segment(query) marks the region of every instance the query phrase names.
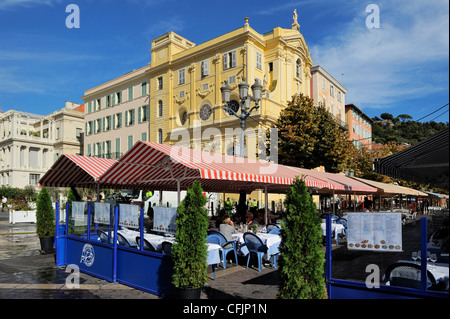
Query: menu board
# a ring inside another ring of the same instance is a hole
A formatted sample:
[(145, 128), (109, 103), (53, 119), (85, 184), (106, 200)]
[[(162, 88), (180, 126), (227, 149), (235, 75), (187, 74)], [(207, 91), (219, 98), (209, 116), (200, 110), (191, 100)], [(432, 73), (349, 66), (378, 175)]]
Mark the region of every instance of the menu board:
[(347, 217), (347, 245), (348, 249), (359, 250), (369, 250), (389, 252), (397, 252), (402, 251), (402, 234), (401, 213), (349, 213)]
[(110, 225), (110, 207), (111, 205), (108, 203), (104, 203), (96, 202), (94, 204), (94, 222), (97, 223)]
[(176, 231), (175, 222), (177, 210), (176, 208), (160, 207), (155, 207), (157, 206), (153, 207), (154, 212), (153, 229), (154, 230), (162, 232), (170, 232), (174, 233)]
[(135, 205), (125, 204), (120, 204), (119, 206), (120, 210), (119, 221), (119, 225), (122, 226), (133, 228), (138, 228), (139, 226), (139, 206)]
[(77, 221), (75, 222), (80, 222), (84, 223), (85, 221), (85, 214), (86, 202), (78, 202), (72, 201), (72, 220)]

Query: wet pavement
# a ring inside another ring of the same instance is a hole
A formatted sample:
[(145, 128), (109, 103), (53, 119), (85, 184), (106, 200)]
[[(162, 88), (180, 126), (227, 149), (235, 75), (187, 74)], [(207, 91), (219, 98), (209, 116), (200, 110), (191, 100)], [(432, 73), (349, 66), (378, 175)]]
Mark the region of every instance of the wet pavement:
[[(65, 283), (69, 275), (64, 267), (56, 267), (54, 254), (41, 255), (39, 251), (40, 247), (39, 240), (35, 232), (35, 224), (25, 223), (13, 225), (9, 224), (8, 215), (4, 212), (0, 212), (0, 299), (115, 299), (119, 300), (140, 299), (147, 299), (162, 300), (157, 296), (117, 283), (113, 283), (82, 273), (80, 275), (80, 287), (72, 288)], [(259, 273), (257, 269), (238, 266), (234, 264), (227, 264), (227, 269), (219, 268), (216, 272), (216, 280), (212, 280), (212, 273), (209, 274), (210, 279), (203, 291), (200, 299), (256, 299), (269, 301), (275, 299), (278, 287), (278, 270), (273, 270), (269, 264)], [(333, 263), (332, 274), (333, 278), (354, 280), (364, 282), (367, 276), (366, 266), (370, 264), (380, 265), (381, 275), (389, 264), (402, 259), (410, 259), (411, 251), (420, 250), (420, 222), (402, 227), (404, 252), (388, 254), (350, 251), (346, 248), (345, 241), (339, 246), (333, 244)], [(240, 265), (244, 265), (245, 260), (239, 259)]]
[[(37, 227), (31, 223), (9, 224), (7, 212), (0, 212), (0, 299), (160, 299), (158, 296), (117, 283), (113, 283), (82, 273), (80, 274), (79, 287), (73, 288), (66, 281), (70, 274), (65, 267), (56, 267), (54, 254), (41, 255), (39, 239), (35, 232)], [(212, 280), (212, 273), (209, 274), (210, 280), (202, 292), (201, 299), (233, 299), (237, 298), (268, 299), (274, 299), (278, 289), (278, 271), (272, 269), (269, 264), (260, 272), (252, 268), (247, 269), (241, 266), (233, 264), (228, 264), (227, 269), (216, 269), (216, 281)], [(242, 266), (244, 260), (240, 260)]]

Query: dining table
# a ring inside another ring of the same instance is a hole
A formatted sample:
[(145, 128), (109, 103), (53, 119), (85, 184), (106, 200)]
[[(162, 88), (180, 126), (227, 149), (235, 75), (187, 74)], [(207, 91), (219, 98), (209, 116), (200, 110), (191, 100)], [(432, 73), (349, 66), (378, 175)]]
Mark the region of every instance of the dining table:
[[(265, 258), (269, 260), (271, 256), (275, 255), (279, 253), (279, 246), (281, 242), (281, 236), (277, 234), (273, 234), (261, 232), (257, 232), (256, 234), (268, 248)], [(232, 234), (233, 241), (234, 239), (237, 243), (238, 249), (238, 253), (245, 256), (249, 253), (248, 249), (245, 244), (243, 236), (244, 236), (244, 232), (237, 231), (239, 232)]]
[[(345, 235), (345, 229), (344, 225), (337, 223), (333, 223), (335, 222), (331, 223), (332, 229), (332, 234), (334, 231), (334, 238), (338, 244), (339, 239), (339, 237), (338, 239), (339, 234)], [(321, 224), (322, 231), (322, 235), (325, 236), (326, 236), (326, 224), (327, 223), (323, 222)]]
[[(144, 237), (153, 247), (158, 253), (162, 253), (162, 243), (165, 242), (175, 243), (175, 236), (170, 233), (164, 235), (148, 233), (144, 233)], [(220, 253), (222, 247), (217, 244), (207, 243), (207, 265), (219, 264), (221, 262)], [(130, 229), (125, 229), (125, 228), (118, 231), (118, 232), (127, 239), (129, 243), (135, 245), (140, 244), (136, 242), (136, 237), (140, 236), (140, 232)]]

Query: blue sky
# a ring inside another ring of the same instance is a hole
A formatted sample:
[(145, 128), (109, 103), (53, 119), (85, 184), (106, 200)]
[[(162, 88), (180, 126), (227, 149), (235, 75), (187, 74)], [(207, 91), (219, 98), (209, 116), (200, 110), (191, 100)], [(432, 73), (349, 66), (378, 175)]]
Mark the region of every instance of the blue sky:
[[(149, 63), (151, 40), (171, 30), (198, 44), (243, 26), (245, 17), (249, 17), (251, 27), (262, 34), (276, 27), (291, 28), (293, 10), (297, 9), (299, 23), (315, 64), (323, 67), (347, 88), (346, 103), (353, 103), (371, 117), (387, 112), (394, 115), (409, 114), (415, 120), (449, 122), (449, 106), (425, 117), (449, 102), (449, 0), (443, 0), (368, 0), (302, 0), (217, 1), (143, 0), (0, 0), (0, 107), (3, 112), (12, 109), (41, 114), (47, 114), (64, 106), (66, 100), (81, 103), (84, 91)], [(67, 17), (66, 6), (72, 3), (80, 7), (80, 29), (67, 29), (65, 22)], [(366, 23), (368, 4), (377, 4), (380, 15), (380, 28), (368, 29)]]

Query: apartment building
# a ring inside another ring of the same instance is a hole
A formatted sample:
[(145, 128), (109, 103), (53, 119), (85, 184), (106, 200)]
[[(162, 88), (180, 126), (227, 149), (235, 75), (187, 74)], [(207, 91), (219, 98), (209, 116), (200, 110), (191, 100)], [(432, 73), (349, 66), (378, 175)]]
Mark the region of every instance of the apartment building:
[(47, 115), (41, 115), (11, 110), (0, 114), (0, 185), (22, 188), (28, 185), (38, 186), (38, 182), (61, 154), (82, 154), (83, 148), (84, 105), (77, 104), (72, 102), (66, 102), (64, 108)]
[(336, 120), (343, 129), (348, 130), (349, 128), (345, 118), (345, 94), (347, 93), (347, 89), (320, 65), (318, 65), (311, 68), (311, 91), (310, 95), (313, 99), (316, 105), (322, 104), (335, 118)]
[(350, 137), (354, 144), (357, 148), (361, 148), (363, 146), (371, 149), (372, 145), (372, 128), (373, 120), (363, 112), (359, 108), (353, 104), (345, 104), (345, 110), (346, 122), (348, 123), (350, 130)]
[[(261, 34), (252, 29), (246, 17), (244, 26), (198, 45), (191, 41), (171, 31), (153, 40), (151, 44), (151, 62), (145, 66), (88, 90), (82, 98), (86, 104), (85, 131), (85, 154), (89, 155), (116, 158), (123, 154), (139, 139), (153, 142), (174, 144), (180, 140), (180, 130), (189, 132), (191, 147), (202, 147), (210, 141), (210, 136), (202, 136), (207, 129), (215, 129), (214, 138), (221, 140), (215, 152), (233, 154), (236, 140), (227, 133), (227, 129), (240, 128), (240, 122), (236, 117), (224, 112), (220, 89), (226, 80), (232, 89), (230, 106), (236, 110), (239, 108), (238, 84), (245, 79), (251, 86), (256, 78), (260, 79), (263, 86), (263, 95), (259, 109), (246, 120), (246, 128), (253, 129), (267, 127), (276, 121), (281, 111), (294, 94), (310, 94), (310, 84), (312, 61), (308, 48), (295, 18), (291, 28), (287, 29), (277, 27), (267, 33)], [(256, 143), (256, 137), (248, 134), (246, 144)], [(247, 156), (256, 157), (254, 153), (248, 151)]]

